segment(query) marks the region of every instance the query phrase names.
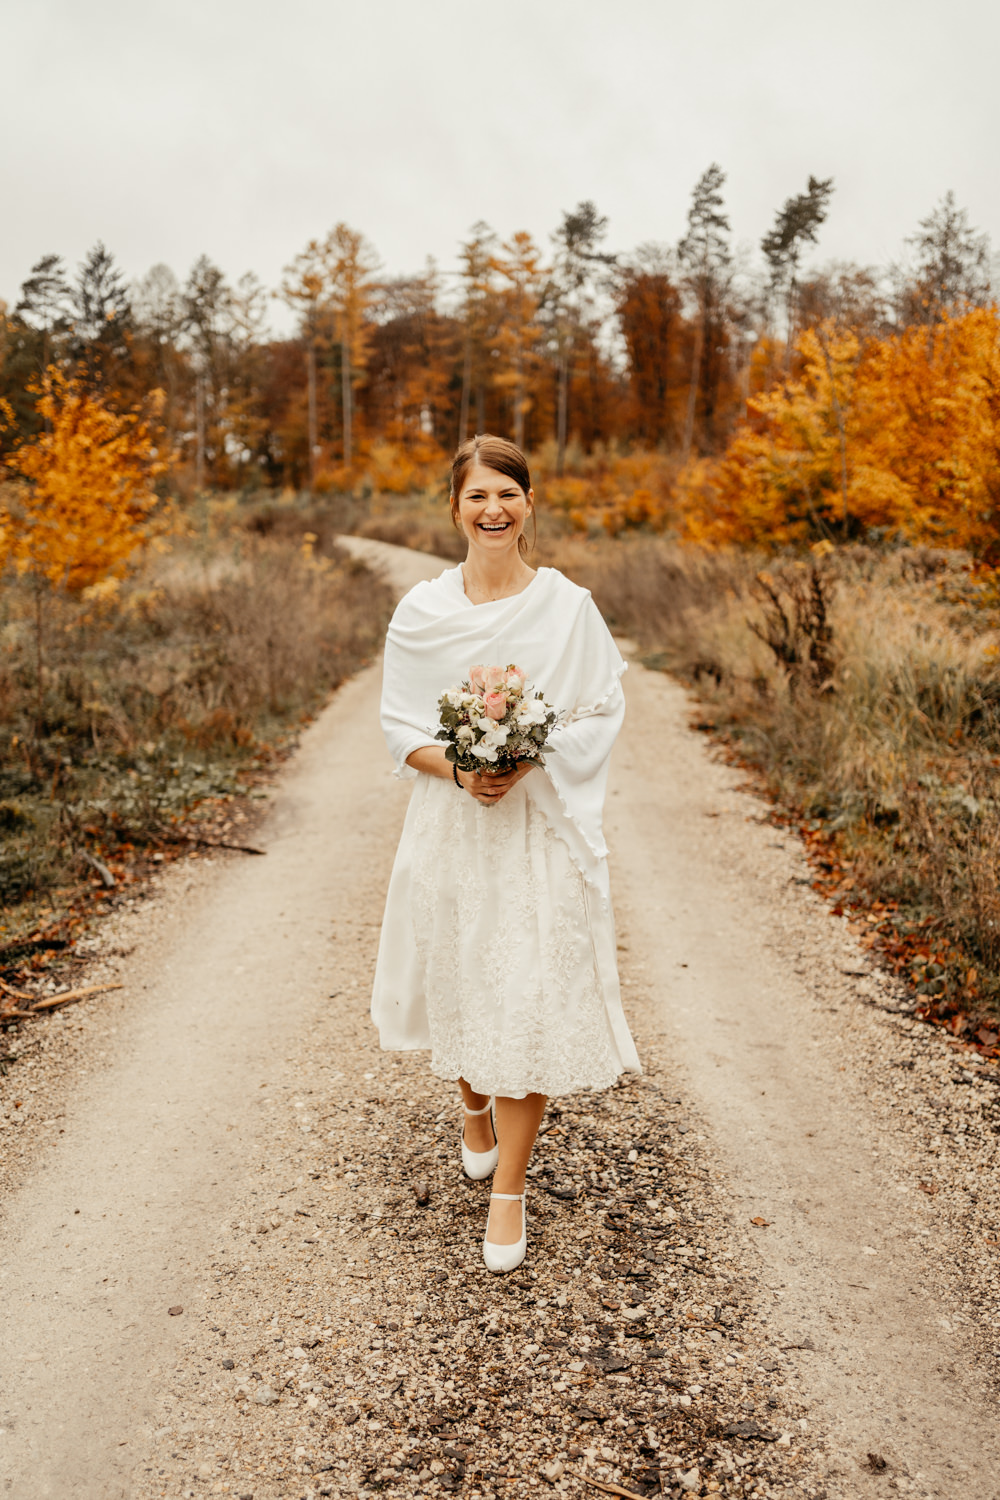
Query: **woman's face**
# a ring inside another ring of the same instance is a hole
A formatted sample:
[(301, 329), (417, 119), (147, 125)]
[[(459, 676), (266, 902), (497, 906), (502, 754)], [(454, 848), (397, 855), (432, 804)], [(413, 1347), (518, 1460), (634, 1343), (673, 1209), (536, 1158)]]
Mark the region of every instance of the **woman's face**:
[(516, 551), (517, 543), (533, 504), (533, 491), (524, 492), (514, 480), (494, 469), (476, 464), (468, 472), (458, 502), (458, 517), (469, 544), (470, 554), (502, 556)]

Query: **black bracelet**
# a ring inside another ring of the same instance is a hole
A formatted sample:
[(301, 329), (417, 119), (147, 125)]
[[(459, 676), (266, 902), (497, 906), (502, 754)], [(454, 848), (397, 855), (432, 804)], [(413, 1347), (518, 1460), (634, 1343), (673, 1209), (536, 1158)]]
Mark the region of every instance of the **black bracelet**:
[(453, 762), (452, 763), (453, 778), (456, 784), (461, 790), (465, 790), (459, 778), (457, 763)]

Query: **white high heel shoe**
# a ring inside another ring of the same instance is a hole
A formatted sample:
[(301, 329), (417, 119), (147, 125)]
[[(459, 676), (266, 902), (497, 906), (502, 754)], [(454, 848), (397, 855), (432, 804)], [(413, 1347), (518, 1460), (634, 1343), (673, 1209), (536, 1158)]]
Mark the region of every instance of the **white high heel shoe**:
[[(496, 1142), (496, 1134), (494, 1126), (495, 1143), (493, 1148), (485, 1152), (474, 1152), (467, 1147), (464, 1137), (464, 1121), (461, 1143), (462, 1164), (465, 1173), (471, 1180), (482, 1180), (489, 1176), (496, 1168), (499, 1156), (499, 1148)], [(473, 1111), (465, 1108), (465, 1115), (473, 1117), (481, 1116), (491, 1112), (494, 1103), (493, 1099), (482, 1109)]]
[(505, 1201), (519, 1201), (522, 1206), (522, 1229), (520, 1239), (512, 1244), (494, 1244), (487, 1239), (489, 1224), (488, 1220), (483, 1245), (484, 1262), (488, 1270), (497, 1273), (509, 1272), (517, 1268), (526, 1256), (526, 1209), (524, 1193), (514, 1195), (498, 1193), (493, 1193), (490, 1197)]

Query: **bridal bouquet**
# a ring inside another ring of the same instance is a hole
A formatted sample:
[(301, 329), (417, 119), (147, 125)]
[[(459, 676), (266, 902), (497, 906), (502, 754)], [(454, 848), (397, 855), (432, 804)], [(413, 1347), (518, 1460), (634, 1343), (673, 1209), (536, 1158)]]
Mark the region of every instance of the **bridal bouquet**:
[(549, 733), (561, 716), (545, 702), (541, 694), (526, 686), (526, 673), (516, 665), (500, 666), (472, 666), (468, 679), (459, 687), (448, 689), (439, 700), (440, 727), (435, 738), (447, 742), (446, 757), (461, 770), (495, 774), (511, 770), (521, 761), (543, 762)]

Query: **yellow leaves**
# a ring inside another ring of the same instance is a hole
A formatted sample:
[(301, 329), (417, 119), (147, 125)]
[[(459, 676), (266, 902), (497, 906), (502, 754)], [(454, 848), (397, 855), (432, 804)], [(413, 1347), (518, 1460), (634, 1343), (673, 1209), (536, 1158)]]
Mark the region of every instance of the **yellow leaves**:
[(0, 561), (10, 561), (20, 574), (32, 574), (55, 587), (78, 593), (120, 576), (139, 543), (144, 539), (157, 499), (151, 483), (167, 466), (157, 454), (150, 418), (139, 413), (117, 413), (51, 365), (40, 383), (29, 388), (38, 398), (37, 409), (46, 426), (33, 440), (21, 444), (5, 461), (16, 482), (10, 504), (0, 512)]
[(1000, 514), (1000, 323), (996, 309), (975, 309), (932, 328), (911, 327), (896, 335), (861, 343), (856, 335), (828, 324), (806, 331), (799, 339), (797, 375), (748, 401), (748, 416), (715, 468), (708, 491), (686, 508), (686, 534), (706, 542), (787, 545), (815, 538), (852, 537), (878, 529), (919, 541), (983, 551), (996, 544)]

